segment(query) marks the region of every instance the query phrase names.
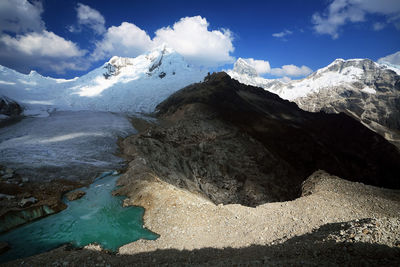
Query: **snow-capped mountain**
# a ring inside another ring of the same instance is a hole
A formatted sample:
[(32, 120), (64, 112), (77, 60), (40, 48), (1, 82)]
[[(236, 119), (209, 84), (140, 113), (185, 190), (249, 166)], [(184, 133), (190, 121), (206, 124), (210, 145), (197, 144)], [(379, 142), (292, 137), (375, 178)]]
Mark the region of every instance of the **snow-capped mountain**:
[(344, 112), (357, 119), (370, 128), (380, 133), (395, 144), (400, 138), (400, 70), (385, 64), (379, 64), (368, 59), (353, 59), (347, 60), (337, 59), (327, 66), (316, 71), (304, 79), (285, 82), (276, 80), (270, 80), (255, 76), (251, 66), (244, 61), (237, 62), (233, 70), (227, 72), (231, 77), (243, 83), (260, 87), (277, 94), (282, 98), (295, 102), (304, 110), (315, 112), (322, 110), (331, 113)]
[(155, 106), (175, 91), (192, 83), (202, 81), (207, 72), (188, 65), (182, 56), (163, 44), (149, 53), (132, 58), (113, 57), (102, 66), (78, 78), (67, 80), (44, 77), (34, 71), (27, 75), (19, 73), (0, 65), (0, 95), (4, 95), (17, 101), (24, 106), (26, 115), (38, 115), (55, 109), (60, 110), (91, 110), (121, 112), (150, 112), (154, 110)]
[(272, 92), (276, 93), (275, 88), (280, 86), (286, 82), (282, 79), (266, 79), (259, 76), (255, 68), (247, 62), (241, 58), (237, 58), (239, 59), (235, 62), (233, 70), (226, 70), (227, 74), (231, 76), (231, 78), (235, 79), (242, 83), (249, 85), (260, 87)]

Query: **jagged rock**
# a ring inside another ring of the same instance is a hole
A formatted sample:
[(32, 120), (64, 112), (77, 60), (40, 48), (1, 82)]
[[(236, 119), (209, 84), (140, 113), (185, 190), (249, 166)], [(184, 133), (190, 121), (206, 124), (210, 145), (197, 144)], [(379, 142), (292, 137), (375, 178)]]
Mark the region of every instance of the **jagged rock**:
[(22, 207), (26, 207), (37, 202), (37, 199), (34, 197), (30, 197), (28, 198), (24, 198), (20, 201), (19, 205)]
[(66, 198), (70, 201), (73, 201), (79, 199), (85, 195), (87, 193), (85, 192), (80, 190), (76, 190), (76, 191), (69, 192), (66, 194)]
[(20, 115), (22, 113), (23, 109), (17, 102), (5, 96), (0, 96), (0, 114), (6, 116), (3, 116), (3, 119), (6, 119)]

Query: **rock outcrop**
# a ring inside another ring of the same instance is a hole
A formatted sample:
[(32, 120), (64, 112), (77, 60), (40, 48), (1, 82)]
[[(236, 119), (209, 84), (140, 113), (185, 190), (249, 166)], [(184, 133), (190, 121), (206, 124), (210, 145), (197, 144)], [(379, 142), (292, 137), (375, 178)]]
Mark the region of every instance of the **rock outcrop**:
[(322, 169), (346, 179), (384, 187), (400, 188), (400, 182), (397, 176), (400, 170), (400, 155), (397, 149), (383, 138), (345, 114), (308, 113), (298, 108), (296, 104), (281, 99), (276, 95), (257, 87), (247, 86), (232, 79), (225, 73), (217, 73), (207, 77), (205, 82), (189, 86), (175, 93), (157, 107), (160, 124), (152, 127), (140, 134), (125, 139), (121, 144), (124, 153), (136, 170), (144, 169), (168, 183), (205, 197), (216, 203), (238, 203), (251, 206), (255, 206), (262, 203), (294, 199), (300, 195), (301, 183), (316, 170)]
[(75, 190), (77, 191), (72, 191), (67, 193), (66, 196), (66, 197), (69, 201), (73, 201), (81, 198), (87, 193), (81, 190)]
[(23, 111), (23, 109), (20, 104), (19, 104), (15, 101), (5, 96), (0, 96), (0, 123), (7, 121), (8, 121), (21, 115)]

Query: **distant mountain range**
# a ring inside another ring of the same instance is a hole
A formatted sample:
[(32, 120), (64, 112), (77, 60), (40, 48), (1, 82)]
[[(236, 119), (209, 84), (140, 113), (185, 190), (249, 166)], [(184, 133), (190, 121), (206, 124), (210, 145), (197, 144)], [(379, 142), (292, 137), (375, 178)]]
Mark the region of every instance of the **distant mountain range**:
[(315, 112), (322, 111), (329, 113), (336, 113), (343, 112), (358, 120), (371, 129), (381, 134), (387, 139), (399, 147), (400, 141), (400, 69), (384, 64), (379, 64), (368, 59), (353, 59), (347, 60), (337, 59), (329, 65), (314, 72), (304, 79), (288, 81), (259, 78), (255, 69), (244, 60), (239, 58), (235, 64), (234, 69), (226, 72), (233, 78), (245, 84), (261, 87), (269, 91), (277, 94), (282, 98), (295, 102), (303, 110)]
[[(9, 100), (18, 103), (23, 107), (25, 115), (46, 116), (53, 110), (94, 110), (118, 112), (137, 112), (150, 113), (161, 102), (174, 92), (190, 84), (202, 81), (207, 71), (189, 65), (183, 57), (165, 45), (163, 45), (146, 54), (133, 58), (113, 57), (102, 66), (80, 77), (68, 80), (44, 77), (34, 71), (27, 75), (19, 73), (13, 70), (0, 66), (0, 94)], [(371, 129), (379, 133), (400, 148), (400, 69), (393, 65), (376, 63), (368, 59), (337, 59), (327, 66), (318, 70), (301, 80), (267, 79), (258, 76), (257, 71), (245, 60), (239, 58), (234, 65), (234, 69), (226, 71), (233, 79), (245, 84), (260, 87), (295, 103), (304, 110), (313, 112), (322, 111), (329, 113), (343, 112), (358, 120)]]
[(118, 112), (141, 112), (148, 113), (153, 111), (155, 106), (172, 93), (189, 84), (203, 80), (206, 71), (190, 66), (183, 57), (171, 49), (163, 45), (146, 54), (133, 58), (113, 57), (102, 66), (78, 78), (67, 80), (44, 77), (34, 71), (27, 75), (19, 73), (0, 65), (0, 94), (17, 101), (23, 106), (25, 115), (42, 115), (47, 116), (48, 112), (55, 109), (62, 110), (96, 110)]

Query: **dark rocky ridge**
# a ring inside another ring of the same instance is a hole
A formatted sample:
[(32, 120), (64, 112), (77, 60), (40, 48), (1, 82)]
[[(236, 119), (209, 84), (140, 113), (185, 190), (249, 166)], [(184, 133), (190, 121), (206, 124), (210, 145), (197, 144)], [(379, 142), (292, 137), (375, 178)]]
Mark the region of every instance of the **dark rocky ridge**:
[(0, 96), (0, 114), (2, 114), (11, 117), (19, 116), (22, 113), (23, 109), (17, 102), (9, 98), (4, 96)]
[(346, 179), (389, 188), (400, 188), (400, 183), (397, 175), (400, 170), (400, 155), (397, 149), (380, 136), (345, 114), (309, 113), (298, 108), (296, 104), (281, 99), (276, 95), (257, 87), (247, 86), (232, 79), (225, 73), (216, 73), (206, 78), (205, 82), (191, 85), (175, 93), (157, 107), (161, 125), (155, 125), (140, 134), (124, 139), (121, 144), (125, 156), (129, 159), (142, 159), (144, 165), (166, 182), (206, 196), (216, 203), (237, 203), (253, 206), (267, 202), (290, 200), (299, 196), (301, 183), (316, 170), (322, 169)]

